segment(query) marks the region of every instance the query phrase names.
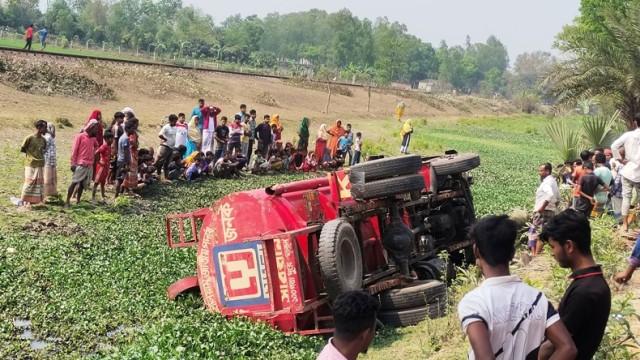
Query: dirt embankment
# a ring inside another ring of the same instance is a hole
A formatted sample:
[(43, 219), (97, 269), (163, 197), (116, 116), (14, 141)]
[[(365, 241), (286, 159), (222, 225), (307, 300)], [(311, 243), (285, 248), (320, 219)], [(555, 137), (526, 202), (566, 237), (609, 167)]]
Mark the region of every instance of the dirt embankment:
[(404, 118), (445, 118), (449, 117), (508, 114), (516, 110), (506, 101), (447, 95), (429, 95), (406, 91), (373, 89), (334, 85), (327, 113), (328, 92), (326, 84), (246, 76), (153, 66), (121, 64), (114, 62), (64, 58), (40, 54), (0, 53), (0, 106), (3, 110), (0, 119), (5, 124), (29, 124), (36, 118), (68, 118), (76, 125), (80, 125), (94, 108), (101, 109), (107, 122), (115, 111), (127, 106), (133, 107), (143, 124), (158, 125), (167, 114), (183, 112), (188, 115), (201, 97), (223, 109), (222, 115), (231, 116), (237, 112), (241, 103), (257, 110), (259, 115), (278, 113), (284, 122), (286, 139), (294, 136), (300, 119), (305, 115), (311, 119), (313, 133), (322, 122), (330, 124), (339, 118), (352, 123), (360, 130), (371, 135), (380, 135), (379, 126), (371, 126), (375, 123), (389, 122), (394, 116), (396, 103), (401, 99), (407, 104)]

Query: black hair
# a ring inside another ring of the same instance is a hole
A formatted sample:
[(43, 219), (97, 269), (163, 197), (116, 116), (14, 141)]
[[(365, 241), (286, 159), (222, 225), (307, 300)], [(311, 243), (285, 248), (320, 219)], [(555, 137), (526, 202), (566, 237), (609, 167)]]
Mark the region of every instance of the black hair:
[(380, 308), (378, 301), (371, 295), (362, 291), (350, 291), (340, 294), (332, 303), (334, 325), (334, 336), (341, 340), (349, 342), (354, 340), (364, 331), (371, 329), (375, 326), (377, 313)]
[(40, 119), (35, 121), (34, 126), (36, 129), (45, 128), (46, 130), (47, 126), (47, 122), (44, 120)]
[(198, 98), (198, 102), (200, 102), (204, 103), (204, 99), (200, 98), (199, 100)]
[(126, 133), (127, 133), (135, 131), (135, 124), (131, 122), (127, 122), (125, 125), (124, 129)]
[(552, 166), (551, 164), (547, 162), (548, 163), (544, 163), (540, 165), (545, 167), (543, 168), (547, 171), (552, 172)]
[(577, 165), (582, 165), (583, 163), (581, 159), (577, 159), (573, 162)]
[(176, 122), (178, 120), (178, 116), (177, 116), (174, 114), (170, 114), (168, 118), (169, 122)]
[(241, 103), (240, 108), (246, 108), (247, 107), (246, 104), (242, 104)]
[(181, 157), (187, 152), (187, 147), (184, 145), (179, 145), (177, 148), (177, 152), (179, 153)]
[(560, 244), (561, 246), (570, 240), (576, 244), (576, 248), (584, 255), (591, 255), (591, 230), (589, 221), (583, 213), (572, 209), (567, 209), (551, 218), (543, 228), (539, 236), (542, 241), (547, 242), (552, 239)]
[(606, 157), (604, 153), (597, 153), (599, 154), (595, 154), (595, 162), (598, 164), (602, 164), (606, 163)]
[(249, 113), (253, 115), (253, 114), (257, 114), (256, 110), (255, 109), (251, 109)]
[(238, 114), (234, 115), (234, 121), (236, 119), (240, 120), (241, 118), (242, 117)]
[(470, 231), (470, 235), (484, 261), (491, 266), (503, 265), (508, 266), (515, 253), (515, 242), (517, 235), (518, 225), (506, 215), (488, 216), (483, 218), (474, 225)]
[(205, 155), (206, 157), (213, 156), (214, 156), (214, 153), (210, 151), (207, 151)]
[(114, 138), (114, 137), (113, 133), (109, 130), (106, 130), (103, 135), (103, 137), (105, 140), (110, 138)]
[(575, 161), (567, 160), (563, 163), (566, 165), (572, 165), (574, 162)]
[(114, 117), (114, 119), (122, 118), (123, 119), (125, 118), (125, 114), (123, 112), (117, 111), (119, 112), (115, 112)]
[(602, 147), (594, 149), (594, 152), (598, 151), (599, 152), (604, 152), (604, 148), (600, 148)]
[(140, 156), (146, 156), (150, 154), (150, 151), (148, 149), (142, 148), (143, 149), (139, 149), (138, 154)]
[(221, 119), (221, 121), (226, 121), (229, 119), (225, 116), (222, 116)]
[(357, 132), (356, 135), (357, 136), (361, 136), (362, 135), (361, 132)]
[(262, 152), (258, 149), (257, 149), (254, 151), (254, 155), (262, 155)]
[(178, 114), (178, 117), (185, 117), (186, 116), (184, 112), (183, 114), (182, 112)]
[(269, 118), (270, 120), (270, 115), (266, 114), (265, 114), (263, 118), (265, 119)]
[(349, 123), (347, 123), (346, 126), (351, 127), (351, 124)]
[(585, 161), (590, 159), (592, 155), (592, 153), (588, 150), (583, 150), (580, 154), (580, 156), (581, 160)]
[(584, 169), (593, 170), (594, 168), (594, 166), (592, 162), (587, 160), (588, 161), (584, 161), (582, 165)]

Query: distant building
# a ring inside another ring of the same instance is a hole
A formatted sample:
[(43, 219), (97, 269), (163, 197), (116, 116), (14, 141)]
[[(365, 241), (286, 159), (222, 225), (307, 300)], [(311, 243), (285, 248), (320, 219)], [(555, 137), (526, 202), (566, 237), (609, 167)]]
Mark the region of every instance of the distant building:
[(418, 82), (418, 84), (417, 89), (428, 93), (434, 92), (437, 86), (437, 80), (431, 79), (425, 79)]

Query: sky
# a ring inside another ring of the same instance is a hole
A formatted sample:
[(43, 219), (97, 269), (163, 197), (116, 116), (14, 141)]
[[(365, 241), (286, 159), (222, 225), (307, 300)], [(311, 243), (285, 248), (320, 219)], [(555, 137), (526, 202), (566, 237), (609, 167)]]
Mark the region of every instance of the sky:
[(262, 18), (268, 14), (276, 12), (283, 14), (308, 10), (315, 8), (333, 12), (347, 7), (355, 17), (374, 19), (385, 16), (392, 22), (397, 21), (407, 25), (408, 32), (437, 47), (442, 39), (450, 46), (464, 44), (468, 34), (473, 42), (485, 42), (490, 35), (495, 35), (507, 48), (512, 64), (518, 54), (539, 50), (550, 51), (555, 54), (560, 54), (552, 49), (555, 35), (561, 31), (563, 26), (570, 24), (579, 13), (580, 0), (393, 0), (289, 0), (285, 1), (251, 0), (218, 1), (204, 0), (183, 0), (185, 6), (192, 5), (213, 16), (216, 26), (229, 16), (239, 14), (244, 17), (255, 14)]

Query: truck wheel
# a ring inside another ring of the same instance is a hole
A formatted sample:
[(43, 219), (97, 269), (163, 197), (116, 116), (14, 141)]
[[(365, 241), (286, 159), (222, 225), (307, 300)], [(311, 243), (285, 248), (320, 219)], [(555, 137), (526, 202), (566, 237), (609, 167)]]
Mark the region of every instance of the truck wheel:
[(416, 325), (428, 317), (432, 319), (438, 318), (444, 316), (446, 311), (446, 302), (444, 301), (437, 303), (432, 303), (425, 306), (417, 307), (409, 309), (400, 310), (380, 311), (376, 317), (385, 325), (393, 327), (400, 327)]
[(407, 287), (388, 290), (379, 294), (381, 308), (385, 310), (399, 310), (423, 306), (438, 301), (442, 302), (445, 301), (446, 291), (446, 284), (440, 281), (434, 280), (427, 280), (423, 281), (416, 281)]
[(478, 167), (480, 164), (480, 159), (477, 154), (469, 153), (464, 153), (448, 158), (441, 158), (431, 162), (431, 169), (432, 167), (438, 176), (456, 174), (468, 171)]
[(365, 182), (368, 181), (377, 180), (385, 178), (414, 173), (421, 169), (422, 165), (422, 158), (418, 155), (410, 155), (404, 156), (390, 158), (386, 158), (370, 161), (355, 165), (350, 168), (350, 173), (361, 172), (365, 173)]
[(318, 251), (318, 256), (321, 275), (323, 280), (326, 292), (331, 299), (335, 299), (340, 294), (347, 291), (362, 289), (362, 285), (363, 269), (360, 245), (353, 227), (346, 221), (341, 219), (336, 219), (328, 222), (322, 228), (319, 240)]
[(391, 196), (402, 193), (409, 193), (424, 189), (425, 185), (424, 177), (420, 174), (411, 174), (413, 175), (408, 175), (374, 181), (362, 184), (352, 184), (351, 192), (353, 197), (357, 199), (365, 199), (381, 198)]

